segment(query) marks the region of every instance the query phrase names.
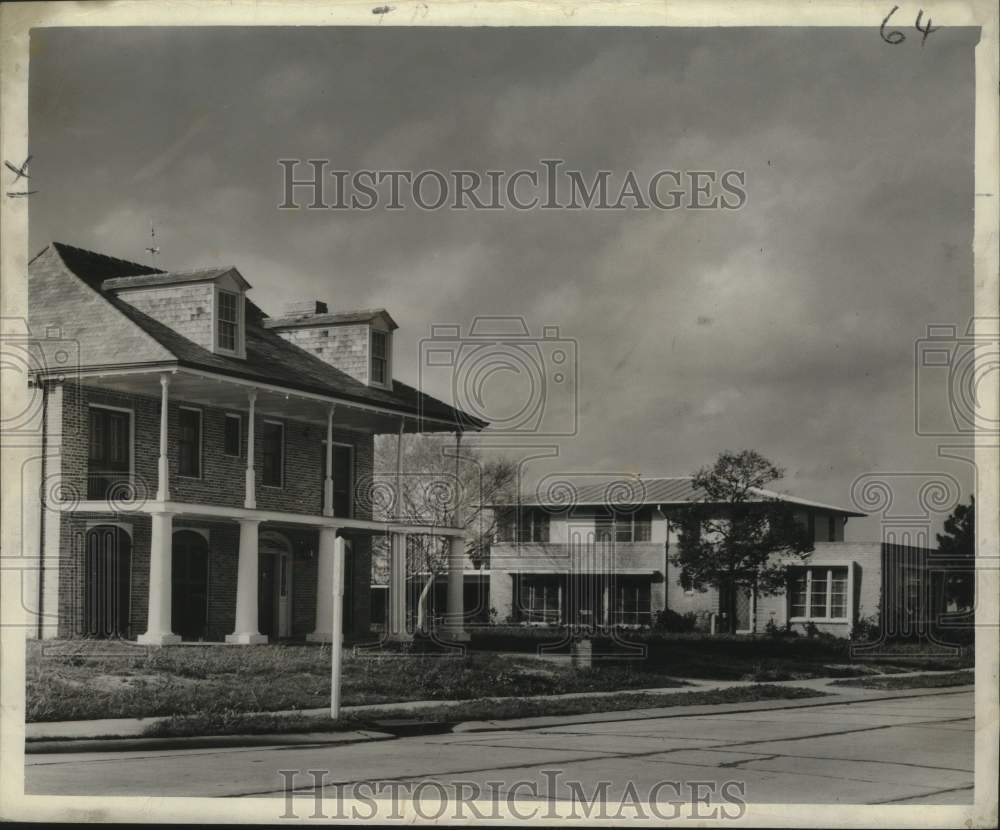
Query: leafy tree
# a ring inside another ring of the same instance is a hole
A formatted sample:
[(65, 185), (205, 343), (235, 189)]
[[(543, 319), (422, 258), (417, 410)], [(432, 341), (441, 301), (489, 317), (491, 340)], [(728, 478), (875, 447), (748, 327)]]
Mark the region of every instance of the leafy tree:
[(952, 600), (958, 608), (965, 609), (973, 607), (974, 596), (975, 516), (975, 499), (973, 494), (968, 504), (958, 504), (945, 521), (942, 534), (936, 534), (938, 550), (936, 555), (948, 560), (944, 583), (944, 599), (946, 603)]
[(678, 551), (670, 560), (681, 569), (680, 579), (685, 590), (715, 588), (723, 599), (730, 633), (736, 630), (737, 593), (743, 589), (755, 596), (779, 593), (785, 588), (787, 565), (813, 549), (807, 530), (795, 518), (791, 506), (763, 488), (784, 476), (784, 471), (756, 451), (744, 450), (737, 453), (724, 451), (711, 467), (699, 469), (693, 476), (693, 486), (699, 494), (698, 500), (675, 514), (680, 524)]

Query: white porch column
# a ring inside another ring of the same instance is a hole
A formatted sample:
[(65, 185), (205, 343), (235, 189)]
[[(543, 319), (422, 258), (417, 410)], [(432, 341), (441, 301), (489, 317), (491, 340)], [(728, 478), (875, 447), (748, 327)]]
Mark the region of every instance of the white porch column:
[(407, 537), (404, 533), (393, 533), (390, 538), (389, 598), (387, 613), (387, 630), (388, 638), (392, 640), (410, 640), (410, 635), (406, 623), (406, 559)]
[(245, 484), (245, 499), (244, 508), (251, 509), (256, 509), (255, 490), (256, 482), (254, 462), (255, 454), (255, 412), (256, 390), (251, 390), (248, 394), (247, 452), (246, 459)]
[(157, 501), (162, 502), (169, 500), (168, 432), (169, 375), (163, 373), (160, 377), (161, 391), (161, 401), (158, 470)]
[(333, 618), (333, 595), (331, 591), (336, 567), (335, 562), (336, 557), (342, 555), (337, 553), (339, 540), (335, 528), (324, 527), (319, 530), (319, 539), (315, 626), (314, 631), (307, 635), (307, 640), (313, 642), (330, 642)]
[(336, 537), (334, 541), (332, 584), (331, 596), (332, 600), (331, 641), (331, 718), (335, 719), (339, 717), (341, 694), (341, 672), (343, 637), (343, 607), (346, 542), (342, 537)]
[(333, 490), (334, 486), (333, 475), (333, 423), (335, 408), (331, 406), (328, 412), (325, 455), (326, 463), (326, 474), (324, 485), (323, 515), (332, 517), (334, 514), (333, 503)]
[(226, 643), (251, 644), (267, 643), (267, 637), (258, 632), (258, 593), (259, 549), (258, 530), (260, 522), (256, 520), (240, 520), (240, 532), (237, 583), (237, 597), (235, 629), (233, 633), (226, 636)]
[(147, 631), (137, 637), (137, 643), (151, 645), (165, 645), (181, 642), (181, 637), (173, 633), (171, 628), (172, 548), (172, 514), (165, 512), (155, 512), (150, 515), (152, 520), (149, 582), (148, 613)]
[[(469, 636), (464, 627), (464, 580), (466, 539), (462, 536), (449, 538), (446, 616), (446, 633), (449, 638), (455, 640), (468, 640)], [(459, 430), (456, 435), (455, 480), (454, 490), (456, 499), (451, 523), (456, 527), (463, 527), (465, 520), (462, 502), (461, 481), (461, 442), (462, 434)]]
[(464, 627), (464, 573), (466, 541), (464, 537), (457, 536), (449, 539), (448, 575), (447, 582), (447, 618), (446, 633), (448, 638), (454, 640), (468, 640), (469, 636)]

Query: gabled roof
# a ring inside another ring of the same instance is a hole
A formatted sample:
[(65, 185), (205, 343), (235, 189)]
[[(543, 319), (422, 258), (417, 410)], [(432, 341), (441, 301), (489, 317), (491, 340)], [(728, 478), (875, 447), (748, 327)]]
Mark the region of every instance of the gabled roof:
[(289, 342), (264, 326), (265, 312), (246, 299), (246, 359), (213, 353), (137, 309), (102, 287), (106, 281), (135, 276), (163, 275), (167, 272), (58, 243), (52, 243), (30, 261), (29, 309), (32, 328), (60, 327), (63, 336), (79, 343), (81, 369), (170, 363), (248, 380), (254, 380), (294, 390), (393, 409), (409, 415), (419, 415), (455, 423), (463, 429), (483, 429), (487, 423), (396, 380), (391, 391), (369, 386)]
[(103, 280), (101, 287), (103, 291), (177, 284), (214, 281), (225, 275), (231, 275), (246, 290), (252, 287), (234, 266), (223, 266), (213, 268), (145, 274), (116, 277)]
[[(694, 487), (692, 477), (660, 477), (620, 476), (609, 476), (602, 481), (585, 483), (578, 486), (572, 486), (568, 498), (563, 498), (566, 491), (562, 488), (552, 487), (553, 499), (542, 496), (527, 497), (520, 500), (520, 506), (538, 506), (552, 508), (589, 506), (624, 505), (634, 506), (641, 505), (678, 506), (702, 501), (703, 493)], [(861, 512), (756, 487), (755, 492), (762, 499), (778, 499), (787, 503), (857, 517), (868, 515)]]
[(89, 284), (113, 278), (127, 276), (165, 273), (156, 268), (105, 255), (54, 241), (50, 247), (55, 249), (68, 269)]
[(263, 322), (264, 328), (278, 328), (288, 326), (313, 326), (346, 324), (353, 323), (368, 322), (382, 316), (391, 330), (396, 330), (398, 326), (389, 313), (383, 308), (365, 309), (344, 312), (312, 314), (289, 315), (277, 318), (265, 318)]

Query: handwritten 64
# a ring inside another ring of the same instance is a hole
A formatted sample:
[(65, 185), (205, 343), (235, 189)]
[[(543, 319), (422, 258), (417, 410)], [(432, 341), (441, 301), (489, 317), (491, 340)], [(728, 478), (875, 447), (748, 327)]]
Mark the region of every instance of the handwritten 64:
[[(894, 6), (883, 20), (880, 29), (880, 35), (885, 42), (893, 45), (897, 45), (903, 42), (906, 38), (905, 34), (898, 30), (887, 31), (887, 25), (890, 19), (896, 12), (900, 6)], [(922, 33), (921, 47), (925, 44), (928, 36), (933, 32), (937, 31), (940, 27), (932, 27), (932, 19), (928, 16), (925, 27), (921, 25), (923, 17), (923, 11), (921, 8), (917, 14), (914, 26), (916, 30)]]

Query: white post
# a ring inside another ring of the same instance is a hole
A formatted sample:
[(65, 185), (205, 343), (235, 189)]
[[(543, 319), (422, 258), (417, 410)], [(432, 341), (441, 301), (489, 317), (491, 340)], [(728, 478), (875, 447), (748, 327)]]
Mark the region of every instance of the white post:
[(168, 433), (168, 414), (169, 386), (170, 380), (167, 374), (160, 375), (161, 393), (160, 431), (159, 444), (157, 501), (164, 502), (169, 499)]
[(240, 520), (240, 533), (237, 584), (237, 596), (235, 629), (233, 633), (226, 636), (226, 643), (251, 644), (267, 643), (267, 637), (258, 632), (258, 589), (259, 553), (258, 530), (260, 522), (256, 520)]
[(319, 544), (317, 570), (316, 617), (314, 631), (307, 635), (307, 640), (314, 642), (329, 642), (330, 638), (333, 610), (333, 601), (330, 589), (334, 578), (337, 537), (337, 529), (332, 527), (322, 527), (319, 532)]
[(334, 546), (332, 582), (332, 618), (330, 631), (331, 643), (331, 693), (330, 714), (332, 719), (338, 719), (340, 711), (342, 666), (344, 571), (346, 549), (346, 544), (344, 538), (336, 537)]
[(334, 515), (333, 500), (333, 489), (334, 485), (333, 476), (333, 423), (335, 407), (331, 406), (328, 412), (326, 444), (325, 452), (326, 466), (326, 474), (324, 485), (323, 515), (332, 517)]
[(137, 638), (138, 643), (152, 645), (165, 645), (180, 642), (181, 637), (172, 633), (171, 623), (172, 537), (172, 514), (165, 512), (152, 512), (151, 517), (152, 522), (151, 537), (147, 631)]
[(253, 388), (248, 394), (247, 453), (245, 479), (245, 499), (244, 508), (251, 509), (256, 509), (255, 490), (256, 483), (255, 470), (255, 404), (257, 393)]
[[(464, 580), (465, 558), (465, 537), (453, 537), (448, 540), (449, 547), (447, 589), (447, 632), (450, 639), (459, 640), (469, 639), (464, 627)], [(460, 482), (460, 459), (462, 434), (459, 430), (456, 434), (455, 469), (455, 481), (454, 485), (455, 499), (452, 521), (454, 527), (462, 527), (464, 523), (464, 515)]]
[(454, 536), (449, 539), (448, 573), (447, 586), (447, 635), (450, 640), (468, 640), (469, 636), (464, 627), (464, 574), (465, 552), (465, 538), (461, 536)]
[(388, 607), (388, 631), (389, 639), (396, 640), (405, 640), (409, 639), (406, 623), (406, 565), (407, 535), (402, 533), (393, 533), (390, 538), (389, 602)]

